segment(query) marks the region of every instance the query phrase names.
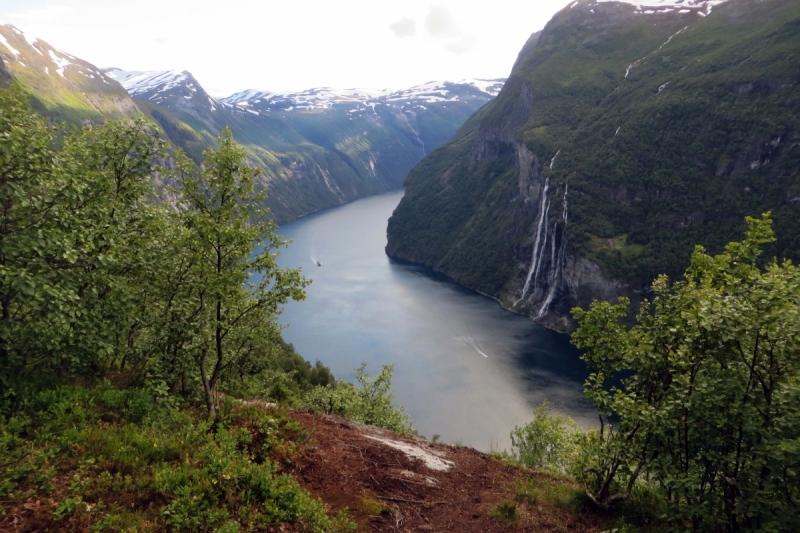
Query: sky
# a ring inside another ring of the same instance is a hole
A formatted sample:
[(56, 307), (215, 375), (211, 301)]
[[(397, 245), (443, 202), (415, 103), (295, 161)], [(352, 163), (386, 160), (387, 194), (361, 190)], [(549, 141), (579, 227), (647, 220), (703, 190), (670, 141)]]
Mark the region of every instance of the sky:
[(186, 70), (192, 73), (210, 94), (222, 97), (244, 89), (292, 91), (316, 87), (379, 89), (402, 89), (430, 81), (507, 77), (519, 51), (531, 33), (540, 30), (556, 12), (567, 5), (569, 0), (347, 0), (76, 0), (3, 0), (0, 4), (0, 22), (12, 24), (27, 34), (42, 39), (55, 47), (101, 67), (116, 67), (126, 70)]

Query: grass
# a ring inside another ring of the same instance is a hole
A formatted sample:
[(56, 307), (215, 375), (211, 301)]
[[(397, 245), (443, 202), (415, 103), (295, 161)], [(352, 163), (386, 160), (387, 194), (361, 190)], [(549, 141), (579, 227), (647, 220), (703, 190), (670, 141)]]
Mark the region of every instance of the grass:
[(628, 243), (628, 235), (625, 234), (614, 237), (608, 238), (602, 238), (594, 236), (590, 236), (590, 240), (584, 244), (587, 257), (601, 264), (610, 257), (618, 258), (622, 260), (630, 260), (638, 257), (645, 251), (645, 246), (640, 244)]
[(507, 522), (509, 525), (514, 526), (518, 523), (519, 517), (516, 503), (510, 502), (501, 502), (490, 512), (489, 516), (494, 519), (500, 521)]
[(206, 420), (202, 411), (159, 404), (146, 391), (121, 391), (106, 385), (91, 389), (67, 387), (41, 393), (27, 403), (26, 409), (0, 422), (0, 514), (16, 513), (24, 506), (38, 505), (29, 525), (37, 530), (146, 531), (255, 531), (290, 523), (296, 532), (352, 531), (355, 526), (345, 513), (330, 517), (324, 504), (303, 490), (292, 477), (281, 472), (283, 464), (291, 463), (297, 452), (296, 443), (306, 437), (301, 427), (278, 410), (271, 411), (229, 403), (223, 406), (223, 415), (216, 424)]
[(571, 479), (542, 475), (541, 476), (531, 477), (518, 483), (516, 490), (516, 496), (518, 501), (532, 505), (538, 505), (542, 504), (561, 509), (576, 511), (584, 507), (583, 503), (584, 495)]

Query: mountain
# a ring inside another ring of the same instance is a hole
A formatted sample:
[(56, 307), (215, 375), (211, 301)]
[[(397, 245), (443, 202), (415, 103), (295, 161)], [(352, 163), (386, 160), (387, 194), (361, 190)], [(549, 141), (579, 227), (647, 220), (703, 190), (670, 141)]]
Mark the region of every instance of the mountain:
[(365, 92), (318, 89), (289, 94), (275, 94), (262, 91), (246, 91), (221, 100), (210, 96), (188, 71), (132, 72), (116, 69), (102, 69), (29, 36), (13, 26), (0, 24), (0, 87), (13, 79), (29, 93), (35, 110), (69, 125), (80, 125), (143, 113), (161, 128), (174, 145), (182, 148), (195, 162), (201, 162), (203, 150), (214, 146), (219, 133), (227, 126), (232, 129), (235, 139), (246, 148), (250, 162), (263, 170), (261, 185), (269, 190), (268, 204), (276, 221), (282, 223), (311, 212), (400, 187), (407, 172), (429, 151), (450, 139), (471, 114), (498, 94), (504, 80), (465, 80), (456, 83), (436, 82), (402, 91)]
[(230, 126), (237, 141), (245, 146), (252, 162), (266, 171), (264, 184), (269, 190), (268, 205), (277, 221), (284, 222), (314, 211), (399, 187), (408, 171), (429, 151), (447, 141), (473, 113), (497, 94), (504, 80), (464, 80), (458, 83), (434, 82), (402, 91), (386, 91), (372, 94), (366, 91), (337, 91), (326, 88), (283, 94), (250, 89), (219, 100), (209, 95), (188, 71), (132, 72), (111, 68), (103, 70), (106, 75), (119, 81), (141, 108), (161, 124), (174, 143), (185, 148), (191, 157), (198, 161), (203, 148), (211, 143), (225, 126)]
[(682, 272), (696, 243), (718, 252), (727, 242), (740, 239), (745, 217), (772, 211), (778, 241), (768, 252), (782, 258), (800, 259), (800, 5), (794, 0), (665, 1), (601, 2), (578, 0), (557, 14), (540, 34), (534, 34), (522, 50), (510, 76), (497, 98), (477, 112), (449, 142), (423, 159), (406, 178), (406, 194), (388, 223), (388, 255), (429, 265), (465, 285), (497, 298), (506, 306), (559, 329), (570, 329), (569, 308), (588, 305), (593, 299), (613, 300), (622, 294), (641, 301), (654, 277), (665, 272), (674, 278)]
[(32, 94), (32, 104), (34, 108), (60, 121), (75, 125), (87, 120), (94, 121), (133, 115), (138, 112), (136, 105), (120, 85), (107, 77), (94, 65), (59, 50), (39, 39), (32, 38), (13, 26), (0, 24), (0, 62), (4, 63), (8, 77), (16, 80)]

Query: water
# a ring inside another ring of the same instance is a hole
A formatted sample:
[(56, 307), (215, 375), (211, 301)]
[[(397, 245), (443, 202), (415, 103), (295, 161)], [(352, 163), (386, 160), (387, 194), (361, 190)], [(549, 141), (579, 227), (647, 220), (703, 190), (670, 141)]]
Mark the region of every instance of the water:
[(353, 381), (355, 366), (367, 361), (369, 373), (376, 374), (382, 364), (396, 364), (393, 385), (398, 403), (406, 407), (418, 431), (429, 438), (438, 433), (444, 442), (459, 443), (483, 450), (508, 448), (510, 430), (531, 420), (531, 410), (546, 398), (554, 411), (570, 415), (581, 425), (590, 426), (596, 416), (591, 404), (582, 395), (582, 383), (589, 373), (565, 335), (554, 333), (522, 316), (504, 310), (497, 302), (466, 289), (424, 267), (395, 262), (385, 255), (387, 221), (402, 196), (401, 190), (321, 212), (282, 226), (279, 233), (294, 241), (278, 261), (283, 266), (301, 267), (305, 275), (313, 279), (305, 301), (288, 303), (280, 320), (289, 326), (283, 334), (308, 361), (322, 360), (337, 376)]

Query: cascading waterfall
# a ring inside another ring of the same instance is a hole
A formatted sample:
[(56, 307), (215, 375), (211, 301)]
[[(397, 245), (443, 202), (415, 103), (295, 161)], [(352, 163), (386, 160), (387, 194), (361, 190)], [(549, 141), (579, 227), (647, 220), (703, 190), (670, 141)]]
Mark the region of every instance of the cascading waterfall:
[[(548, 195), (550, 184), (550, 178), (546, 177), (541, 194), (541, 200), (530, 266), (526, 278), (521, 295), (515, 306), (525, 300), (534, 308), (541, 303), (537, 313), (537, 317), (542, 317), (546, 315), (556, 297), (563, 282), (563, 273), (566, 257), (566, 229), (568, 218), (568, 184), (564, 184), (561, 219), (555, 221), (549, 230), (549, 214), (551, 203)], [(559, 149), (552, 158), (549, 166), (551, 171), (560, 153)], [(550, 254), (548, 259), (547, 249), (549, 245)], [(559, 185), (556, 198), (561, 189)]]
[(535, 307), (541, 302), (536, 314), (538, 318), (546, 315), (557, 295), (562, 283), (563, 270), (566, 258), (566, 229), (568, 218), (568, 205), (567, 201), (568, 185), (565, 184), (562, 205), (561, 219), (554, 221), (551, 228), (549, 222), (550, 201), (546, 196), (549, 189), (549, 178), (547, 178), (542, 192), (543, 196), (540, 209), (540, 213), (532, 255), (532, 261), (521, 296), (517, 303), (526, 299)]
[[(421, 138), (418, 130), (416, 130), (411, 126), (409, 121), (407, 117), (404, 112), (400, 114), (405, 120), (410, 130), (416, 135), (417, 139), (421, 146), (424, 157), (426, 155), (426, 151), (424, 143)], [(416, 117), (415, 120), (416, 123)]]
[[(548, 278), (549, 291), (544, 301), (537, 314), (537, 317), (543, 317), (549, 310), (549, 308), (555, 298), (556, 292), (562, 279), (563, 269), (565, 261), (566, 251), (566, 228), (568, 220), (568, 205), (567, 201), (568, 189), (568, 185), (566, 183), (562, 206), (562, 216), (563, 224), (558, 254), (557, 259), (554, 253), (551, 257), (551, 267)], [(552, 249), (555, 250), (555, 223), (552, 242)]]
[[(543, 248), (546, 240), (547, 222), (547, 217), (549, 210), (549, 200), (547, 196), (549, 185), (549, 178), (546, 178), (544, 186), (541, 195), (542, 200), (540, 205), (539, 218), (537, 226), (536, 236), (533, 249), (531, 266), (527, 275), (522, 294), (520, 298), (517, 302), (518, 303), (524, 299), (528, 292), (532, 279), (536, 276), (539, 263), (540, 263), (540, 242)], [(545, 238), (542, 239), (543, 228), (545, 233)]]

